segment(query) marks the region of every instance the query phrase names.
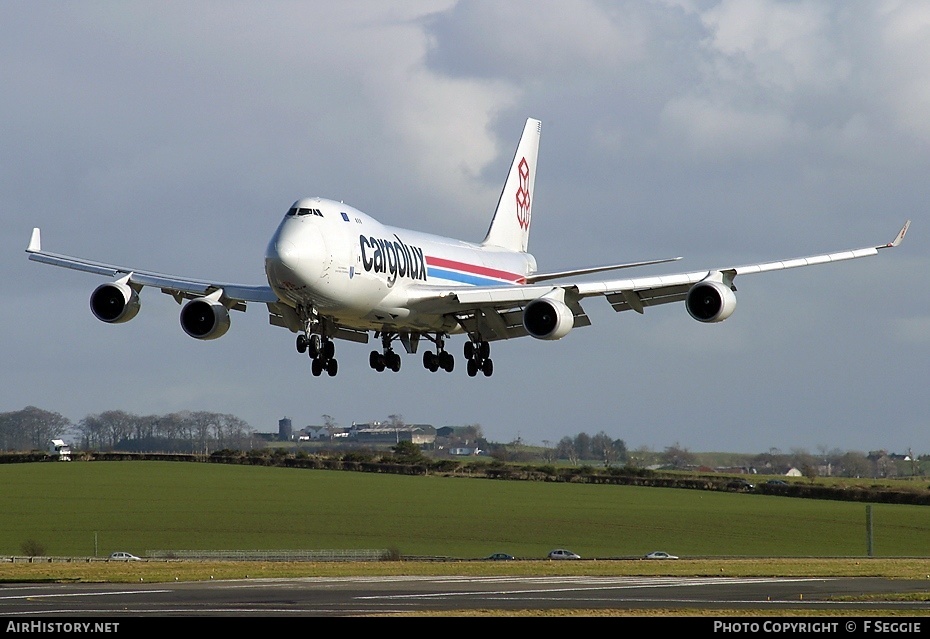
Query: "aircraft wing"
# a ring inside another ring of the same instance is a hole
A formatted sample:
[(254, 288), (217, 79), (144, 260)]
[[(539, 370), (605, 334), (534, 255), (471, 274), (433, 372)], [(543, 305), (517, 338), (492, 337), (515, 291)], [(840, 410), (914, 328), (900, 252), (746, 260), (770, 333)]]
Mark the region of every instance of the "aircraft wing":
[(557, 284), (478, 287), (454, 287), (439, 291), (422, 288), (411, 297), (410, 306), (418, 310), (453, 315), (467, 332), (480, 334), (487, 341), (518, 337), (529, 334), (523, 324), (523, 310), (532, 301), (545, 297), (560, 301), (573, 313), (574, 327), (591, 325), (580, 303), (582, 299), (595, 296), (604, 296), (616, 311), (632, 310), (643, 314), (645, 307), (684, 301), (692, 287), (701, 282), (713, 282), (735, 291), (733, 281), (736, 276), (844, 261), (876, 255), (879, 250), (899, 246), (911, 224), (908, 219), (893, 241), (882, 245), (811, 256), (741, 266), (638, 278)]
[(61, 267), (116, 278), (128, 278), (127, 283), (131, 286), (139, 288), (149, 286), (158, 288), (163, 292), (172, 296), (178, 301), (209, 295), (221, 290), (223, 298), (229, 308), (237, 310), (245, 310), (245, 302), (255, 302), (274, 304), (280, 301), (268, 285), (244, 285), (186, 278), (92, 261), (45, 251), (41, 247), (40, 228), (34, 228), (27, 250), (30, 260)]

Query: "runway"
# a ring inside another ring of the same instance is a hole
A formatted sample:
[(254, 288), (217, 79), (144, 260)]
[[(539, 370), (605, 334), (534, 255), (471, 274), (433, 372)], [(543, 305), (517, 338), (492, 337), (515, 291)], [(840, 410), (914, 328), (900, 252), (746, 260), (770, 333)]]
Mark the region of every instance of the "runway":
[[(696, 614), (708, 610), (765, 611), (773, 615), (805, 611), (893, 611), (906, 615), (929, 614), (930, 601), (881, 601), (880, 595), (911, 592), (930, 593), (930, 581), (869, 578), (579, 577), (350, 577), (328, 578), (257, 579), (177, 583), (101, 584), (0, 584), (0, 615), (4, 620), (90, 617), (110, 619), (123, 617), (296, 616), (349, 617), (402, 615), (485, 614), (531, 611), (583, 614), (587, 611), (614, 611), (618, 614), (667, 610)], [(835, 598), (860, 595), (879, 596), (867, 601), (843, 601)]]

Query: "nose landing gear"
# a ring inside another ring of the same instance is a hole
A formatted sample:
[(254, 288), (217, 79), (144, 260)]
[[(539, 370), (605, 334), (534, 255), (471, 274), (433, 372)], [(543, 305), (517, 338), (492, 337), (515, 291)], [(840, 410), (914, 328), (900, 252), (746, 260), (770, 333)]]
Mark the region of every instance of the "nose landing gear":
[(314, 376), (320, 376), (324, 369), (330, 377), (337, 375), (338, 370), (338, 365), (337, 361), (334, 357), (335, 351), (335, 346), (332, 340), (321, 336), (317, 334), (313, 334), (308, 337), (305, 333), (297, 336), (296, 345), (297, 350), (300, 354), (306, 352), (312, 360), (311, 371)]

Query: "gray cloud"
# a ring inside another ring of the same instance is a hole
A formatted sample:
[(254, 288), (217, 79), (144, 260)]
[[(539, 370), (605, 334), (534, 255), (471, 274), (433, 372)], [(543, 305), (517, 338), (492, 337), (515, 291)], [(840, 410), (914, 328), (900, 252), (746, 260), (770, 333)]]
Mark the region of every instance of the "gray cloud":
[[(928, 200), (928, 8), (920, 3), (741, 2), (499, 3), (5, 3), (0, 9), (0, 200), (4, 282), (3, 411), (34, 404), (73, 418), (114, 407), (144, 413), (205, 409), (234, 413), (267, 431), (285, 414), (301, 426), (329, 413), (342, 423), (397, 415), (438, 425), (480, 422), (493, 439), (553, 440), (574, 432), (604, 430), (633, 446), (682, 444), (694, 450), (766, 450), (771, 447), (930, 449), (925, 430), (929, 304), (916, 275), (929, 271), (921, 211)], [(232, 331), (217, 342), (199, 343), (181, 333), (174, 301), (156, 291), (143, 292), (143, 312), (128, 325), (103, 326), (86, 309), (96, 278), (28, 262), (22, 251), (35, 225), (51, 250), (191, 276), (261, 283), (264, 245), (290, 202), (307, 194), (343, 199), (386, 222), (472, 240), (482, 238), (525, 117), (544, 120), (530, 249), (544, 270), (683, 254), (685, 269), (719, 267), (889, 241), (907, 216), (916, 220), (906, 243), (876, 259), (738, 279), (740, 307), (723, 325), (701, 326), (676, 305), (652, 309), (644, 316), (613, 313), (602, 299), (588, 303), (594, 325), (553, 344), (524, 340), (494, 345), (495, 377), (469, 380), (460, 367), (451, 375), (430, 375), (411, 356), (399, 375), (375, 375), (366, 365), (368, 348), (339, 344), (340, 376), (314, 379), (288, 332), (268, 326), (262, 307), (234, 315)]]

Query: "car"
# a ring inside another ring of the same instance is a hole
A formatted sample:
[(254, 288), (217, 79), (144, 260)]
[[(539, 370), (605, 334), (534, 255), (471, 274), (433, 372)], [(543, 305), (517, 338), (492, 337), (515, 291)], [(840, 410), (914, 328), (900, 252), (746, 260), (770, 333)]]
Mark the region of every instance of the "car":
[(754, 485), (748, 481), (744, 479), (736, 479), (731, 481), (727, 484), (727, 488), (733, 490), (741, 490), (746, 491), (754, 489)]
[(510, 554), (504, 553), (495, 553), (485, 558), (488, 560), (513, 560), (516, 558)]
[(766, 482), (767, 485), (774, 485), (783, 486), (788, 485), (788, 482), (778, 479), (771, 479), (767, 481)]
[(121, 551), (119, 552), (113, 552), (109, 557), (110, 560), (137, 561), (141, 560), (140, 558), (130, 553)]
[(648, 553), (643, 557), (646, 559), (668, 559), (673, 560), (678, 559), (678, 557), (662, 551), (656, 551)]
[(548, 553), (547, 557), (550, 559), (581, 559), (581, 557), (575, 553), (568, 550), (562, 549), (555, 549)]

